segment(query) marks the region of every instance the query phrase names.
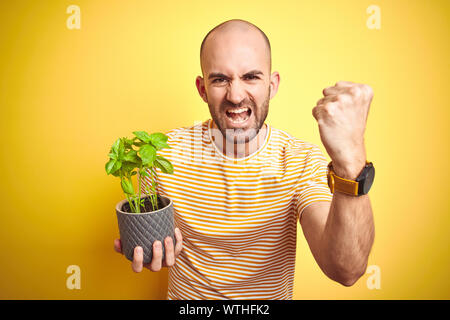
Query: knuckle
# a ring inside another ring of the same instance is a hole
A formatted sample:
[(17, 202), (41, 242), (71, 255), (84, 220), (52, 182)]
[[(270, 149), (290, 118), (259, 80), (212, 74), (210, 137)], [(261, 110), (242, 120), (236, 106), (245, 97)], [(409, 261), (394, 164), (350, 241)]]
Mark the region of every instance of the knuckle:
[(329, 102), (324, 106), (323, 111), (326, 115), (330, 117), (334, 116), (334, 115), (336, 111), (337, 104), (334, 102)]
[(134, 251), (134, 255), (138, 257), (142, 257), (143, 255), (143, 249), (140, 247), (135, 247)]
[(158, 259), (158, 258), (160, 259), (162, 255), (162, 247), (160, 242), (158, 241), (157, 240), (154, 244), (153, 250), (153, 254), (154, 258)]
[(168, 236), (167, 238), (166, 236), (165, 243), (166, 249), (171, 250), (173, 250), (173, 240), (172, 238)]
[(344, 94), (339, 94), (337, 98), (337, 103), (336, 107), (339, 106), (343, 106), (341, 105), (350, 102), (354, 96), (352, 95), (346, 94), (348, 93), (342, 93)]
[(328, 113), (332, 113), (333, 112), (335, 107), (335, 103), (334, 103), (330, 101), (330, 102), (325, 103), (324, 107), (323, 108), (324, 112)]
[(371, 97), (373, 96), (373, 91), (372, 87), (368, 85), (364, 85), (364, 88), (370, 98)]
[(360, 87), (356, 86), (352, 86), (350, 89), (350, 94), (354, 95), (355, 96), (359, 96), (361, 94), (361, 90)]
[(318, 119), (318, 107), (316, 107), (312, 109), (312, 114), (315, 119)]

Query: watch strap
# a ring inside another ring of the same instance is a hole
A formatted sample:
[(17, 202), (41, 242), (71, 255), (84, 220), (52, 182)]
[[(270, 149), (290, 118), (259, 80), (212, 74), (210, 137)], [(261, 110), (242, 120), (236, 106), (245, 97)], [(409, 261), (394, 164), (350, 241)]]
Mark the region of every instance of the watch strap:
[(337, 191), (350, 195), (354, 196), (358, 196), (359, 184), (360, 183), (356, 181), (343, 178), (336, 175), (332, 167), (332, 163), (331, 161), (328, 165), (329, 174), (328, 175), (328, 183), (331, 193), (333, 193)]
[(337, 191), (350, 195), (354, 196), (358, 196), (358, 187), (359, 183), (355, 181), (345, 179), (337, 176), (333, 173), (331, 173), (329, 181), (329, 186), (332, 193), (336, 192)]

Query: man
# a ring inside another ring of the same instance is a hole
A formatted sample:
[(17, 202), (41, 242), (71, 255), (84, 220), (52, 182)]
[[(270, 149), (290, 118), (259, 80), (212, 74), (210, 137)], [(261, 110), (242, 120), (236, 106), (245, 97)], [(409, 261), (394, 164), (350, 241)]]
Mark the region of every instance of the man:
[[(270, 100), (276, 95), (280, 80), (279, 72), (271, 72), (271, 57), (269, 40), (259, 28), (244, 20), (230, 20), (219, 25), (208, 33), (202, 44), (200, 57), (203, 77), (197, 77), (196, 84), (200, 96), (208, 104), (212, 119), (194, 126), (175, 129), (168, 132), (170, 148), (159, 151), (173, 163), (176, 172), (172, 175), (158, 174), (158, 192), (173, 199), (176, 225), (176, 245), (168, 237), (164, 242), (166, 257), (162, 260), (162, 243), (154, 242), (154, 257), (146, 267), (155, 272), (165, 266), (170, 267), (168, 299), (292, 299), (296, 246), (296, 228), (299, 221), (315, 260), (327, 276), (345, 286), (351, 286), (364, 274), (374, 237), (373, 217), (368, 194), (345, 194), (345, 187), (357, 186), (355, 180), (366, 167), (364, 133), (369, 108), (373, 95), (371, 88), (365, 85), (342, 81), (323, 90), (324, 96), (313, 109), (313, 115), (318, 123), (322, 142), (332, 161), (329, 172), (335, 172), (330, 185), (335, 191), (331, 193), (327, 181), (327, 162), (318, 147), (294, 137), (265, 123)], [(143, 268), (142, 248), (136, 247), (132, 269), (139, 273)], [(121, 252), (120, 240), (115, 240), (115, 250)], [(339, 181), (344, 182), (344, 189), (339, 189)]]

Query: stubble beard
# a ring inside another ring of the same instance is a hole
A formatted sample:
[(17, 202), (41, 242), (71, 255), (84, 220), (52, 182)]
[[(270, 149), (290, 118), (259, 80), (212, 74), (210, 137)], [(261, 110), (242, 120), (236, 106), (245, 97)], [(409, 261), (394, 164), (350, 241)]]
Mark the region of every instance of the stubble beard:
[[(270, 97), (270, 88), (268, 94), (265, 100), (260, 107), (255, 106), (255, 105), (252, 101), (250, 102), (252, 109), (252, 115), (250, 116), (254, 117), (253, 125), (251, 123), (249, 128), (237, 128), (239, 129), (231, 128), (226, 128), (226, 115), (222, 112), (226, 109), (226, 105), (220, 105), (220, 114), (214, 113), (215, 108), (208, 103), (209, 108), (211, 116), (215, 124), (216, 124), (222, 135), (229, 143), (238, 144), (248, 143), (256, 137), (263, 126), (268, 114), (269, 105)], [(242, 103), (235, 107), (248, 106), (249, 104)]]

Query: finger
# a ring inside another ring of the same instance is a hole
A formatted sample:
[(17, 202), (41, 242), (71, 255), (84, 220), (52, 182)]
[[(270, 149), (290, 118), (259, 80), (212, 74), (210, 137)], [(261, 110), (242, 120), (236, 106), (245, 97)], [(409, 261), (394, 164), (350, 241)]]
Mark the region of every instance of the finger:
[(114, 242), (114, 248), (116, 252), (123, 254), (122, 252), (122, 248), (120, 239), (115, 239)]
[(337, 102), (328, 102), (324, 104), (319, 106), (316, 106), (312, 111), (314, 117), (317, 121), (319, 125), (322, 125), (329, 117), (333, 115), (338, 107), (339, 103)]
[(350, 103), (352, 101), (352, 97), (354, 97), (349, 93), (342, 93), (337, 96), (337, 100), (338, 102), (346, 104), (346, 103)]
[(135, 246), (134, 252), (132, 266), (133, 271), (139, 273), (137, 272), (141, 272), (143, 267), (143, 251), (142, 247), (137, 246), (136, 248)]
[(346, 81), (338, 81), (336, 84), (336, 86), (341, 87), (350, 87), (355, 85), (355, 83), (354, 82)]
[(150, 264), (150, 270), (156, 272), (161, 270), (162, 262), (162, 245), (160, 241), (155, 241), (153, 244), (153, 253), (152, 260)]
[(171, 237), (166, 237), (165, 241), (165, 266), (170, 267), (174, 265), (175, 261), (174, 252), (174, 248), (173, 241)]
[(372, 99), (374, 94), (373, 89), (371, 86), (367, 85), (363, 84), (365, 85), (362, 85), (363, 91), (365, 91), (370, 98), (371, 101)]
[(317, 106), (312, 109), (313, 118), (314, 117), (318, 122), (321, 118), (322, 108), (324, 107), (318, 106)]
[(175, 237), (176, 241), (175, 250), (175, 259), (181, 253), (183, 246), (183, 238), (181, 232), (179, 228), (175, 228)]
[(324, 105), (329, 102), (333, 102), (337, 101), (337, 96), (335, 95), (331, 95), (327, 96), (319, 100), (318, 99), (317, 106), (319, 106)]
[(325, 97), (330, 95), (334, 95), (338, 94), (342, 91), (342, 87), (332, 86), (325, 88), (322, 92)]

